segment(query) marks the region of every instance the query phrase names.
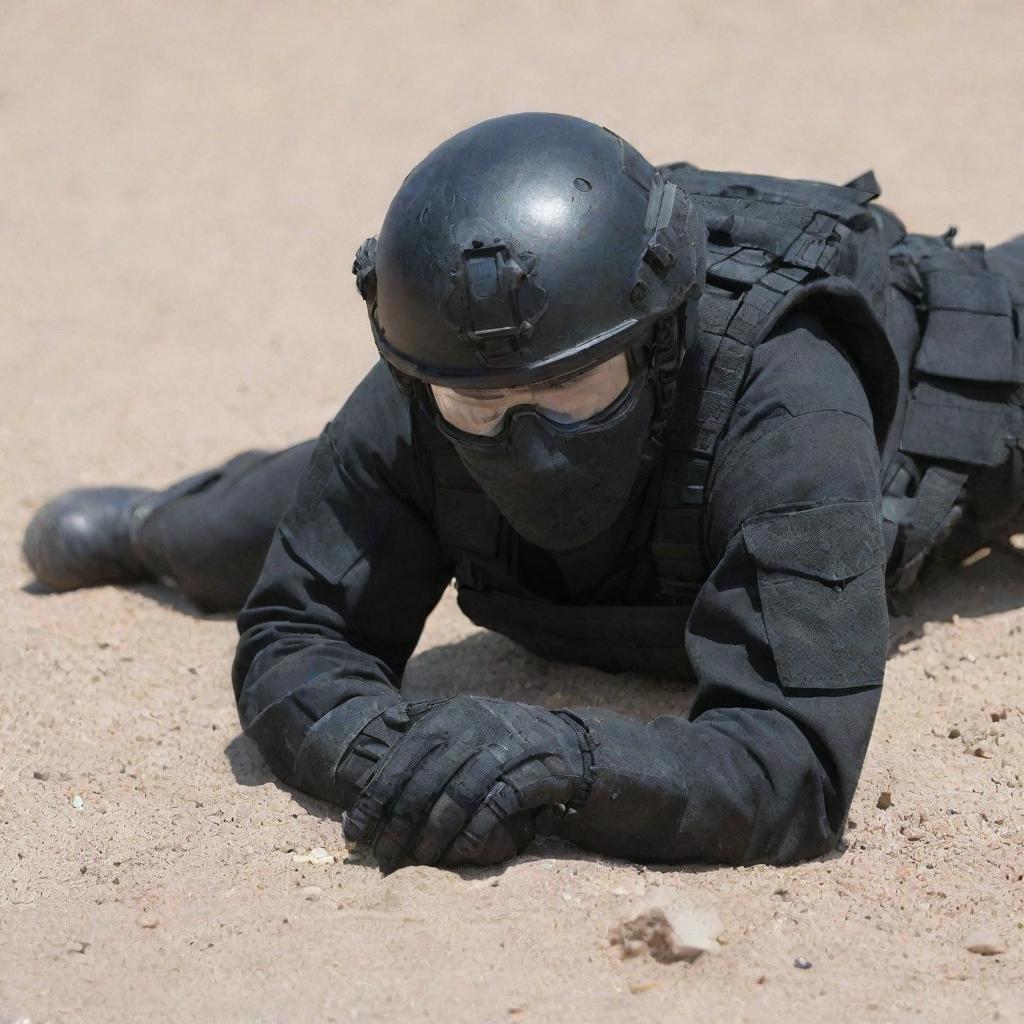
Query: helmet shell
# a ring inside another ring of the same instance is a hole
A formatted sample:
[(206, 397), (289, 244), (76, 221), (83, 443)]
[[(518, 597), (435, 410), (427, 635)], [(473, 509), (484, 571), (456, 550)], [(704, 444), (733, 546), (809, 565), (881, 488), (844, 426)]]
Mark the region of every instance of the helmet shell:
[(609, 130), (575, 117), (539, 112), (498, 117), (465, 130), (440, 145), (409, 173), (389, 207), (376, 244), (361, 250), (360, 282), (381, 354), (399, 372), (427, 382), (482, 386), (512, 386), (571, 374), (627, 347), (649, 333), (653, 321), (676, 308), (702, 284), (703, 232), (692, 203), (635, 149)]

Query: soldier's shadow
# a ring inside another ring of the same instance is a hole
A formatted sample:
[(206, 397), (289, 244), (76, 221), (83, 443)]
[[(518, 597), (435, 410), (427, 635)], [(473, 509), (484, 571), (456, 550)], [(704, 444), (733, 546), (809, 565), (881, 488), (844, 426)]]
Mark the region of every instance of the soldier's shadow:
[(423, 651), (410, 660), (403, 682), (403, 693), (413, 699), (469, 693), (553, 707), (592, 706), (610, 707), (623, 713), (642, 717), (648, 712), (655, 714), (686, 714), (693, 699), (693, 687), (687, 682), (634, 673), (608, 673), (580, 665), (550, 661), (535, 655), (496, 633), (481, 630), (453, 643), (439, 645)]
[(1024, 552), (1005, 544), (983, 549), (958, 566), (932, 570), (905, 600), (908, 614), (904, 627), (904, 642), (922, 637), (926, 623), (951, 621), (955, 615), (962, 619), (988, 616), (1024, 607)]

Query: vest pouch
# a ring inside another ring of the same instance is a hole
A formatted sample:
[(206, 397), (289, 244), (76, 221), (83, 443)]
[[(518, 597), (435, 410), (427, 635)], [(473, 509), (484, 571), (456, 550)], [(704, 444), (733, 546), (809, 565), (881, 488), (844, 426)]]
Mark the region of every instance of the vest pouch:
[(913, 382), (901, 444), (902, 451), (913, 455), (989, 467), (999, 465), (1007, 456), (1007, 443), (1019, 433), (1019, 418), (1007, 402), (1011, 393), (1024, 381), (1024, 351), (1015, 324), (1007, 280), (985, 269), (979, 251), (945, 249), (920, 261), (920, 269), (928, 317), (913, 367)]
[(885, 548), (875, 507), (866, 500), (825, 504), (802, 510), (761, 513), (741, 527), (746, 547), (756, 565), (761, 615), (783, 688), (824, 689), (878, 685), (883, 679), (887, 640), (887, 612), (884, 577)]
[(1003, 388), (996, 394), (979, 393), (978, 388), (963, 384), (957, 385), (950, 381), (919, 380), (911, 391), (900, 449), (908, 454), (932, 460), (951, 461), (992, 468), (1003, 463), (1008, 455), (1008, 446), (1020, 434), (1020, 411), (1008, 404), (1010, 392)]
[(542, 600), (521, 598), (494, 591), (476, 590), (461, 586), (458, 597), (460, 608), (475, 624), (502, 634), (533, 653), (548, 660), (585, 665), (609, 672), (636, 672), (690, 680), (694, 677), (684, 647), (685, 628), (690, 606), (655, 606), (647, 607), (558, 605)]
[(1008, 283), (997, 274), (977, 269), (927, 269), (940, 258), (934, 257), (925, 261), (922, 267), (928, 306), (927, 324), (915, 363), (916, 371), (930, 375), (986, 383), (1018, 384), (1024, 382), (1020, 343), (1015, 332)]

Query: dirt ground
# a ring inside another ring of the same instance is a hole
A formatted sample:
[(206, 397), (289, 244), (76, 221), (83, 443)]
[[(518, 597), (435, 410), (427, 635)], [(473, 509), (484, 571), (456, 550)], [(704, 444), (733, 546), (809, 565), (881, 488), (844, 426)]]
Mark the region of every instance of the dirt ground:
[[(960, 224), (962, 237), (994, 243), (1024, 228), (1020, 173), (1024, 156), (1024, 10), (1019, 3), (597, 3), (69, 3), (0, 1), (0, 619), (0, 1021), (403, 1021), (488, 1022), (1024, 1020), (1024, 560), (1001, 550), (936, 582), (915, 609), (920, 636), (893, 660), (845, 851), (822, 861), (782, 869), (669, 869), (608, 862), (551, 842), (497, 871), (455, 874), (413, 867), (388, 878), (344, 850), (336, 814), (277, 785), (238, 730), (227, 675), (235, 633), (230, 618), (205, 618), (159, 587), (34, 594), (18, 550), (31, 511), (58, 489), (96, 481), (162, 483), (247, 447), (282, 445), (316, 433), (375, 358), (348, 268), (356, 245), (375, 230), (403, 174), (441, 138), (487, 115), (529, 108), (574, 112), (616, 128), (653, 158), (841, 181), (874, 166), (890, 203), (918, 231)], [(641, 716), (684, 711), (690, 694), (668, 684), (547, 665), (462, 621), (449, 594), (431, 621), (407, 679), (414, 693), (486, 692), (556, 704), (607, 703)], [(652, 892), (719, 913), (724, 947), (691, 965), (617, 959), (606, 934), (638, 894)], [(986, 957), (966, 949), (979, 928), (1007, 949)], [(295, 863), (314, 846), (338, 857), (334, 864)]]

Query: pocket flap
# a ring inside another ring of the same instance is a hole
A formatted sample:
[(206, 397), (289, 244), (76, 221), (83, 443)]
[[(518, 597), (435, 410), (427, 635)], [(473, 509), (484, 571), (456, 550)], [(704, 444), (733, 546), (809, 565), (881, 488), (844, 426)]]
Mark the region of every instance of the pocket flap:
[(914, 371), (965, 381), (988, 383), (1021, 383), (1024, 379), (1022, 372), (1021, 345), (1015, 333), (1011, 317), (968, 311), (934, 309), (929, 312), (926, 329), (914, 363)]
[(803, 510), (763, 513), (744, 523), (742, 530), (748, 551), (762, 569), (787, 571), (829, 582), (837, 582), (853, 578), (873, 567), (884, 564), (885, 552), (878, 516), (873, 505), (867, 501), (848, 501), (822, 505)]
[(941, 269), (936, 269), (925, 274), (928, 292), (929, 309), (951, 310), (1006, 317), (1011, 316), (1012, 310), (1008, 282), (998, 274), (974, 270), (970, 274)]

